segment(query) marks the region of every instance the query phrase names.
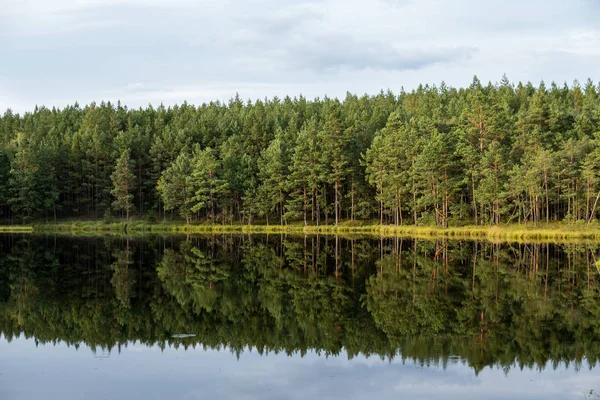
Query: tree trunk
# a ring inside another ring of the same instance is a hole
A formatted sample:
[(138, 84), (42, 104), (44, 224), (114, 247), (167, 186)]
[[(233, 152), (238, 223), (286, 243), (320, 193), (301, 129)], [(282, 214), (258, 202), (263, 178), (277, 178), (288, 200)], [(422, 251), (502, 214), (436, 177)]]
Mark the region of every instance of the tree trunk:
[(318, 227), (320, 223), (320, 206), (318, 197), (319, 193), (317, 188), (315, 191), (314, 197), (316, 201), (316, 223)]
[[(417, 225), (417, 218), (416, 199), (416, 193), (414, 176), (412, 176), (412, 183), (413, 203), (413, 219), (414, 225)], [(414, 169), (414, 157), (412, 157), (411, 160), (411, 169)]]
[(444, 178), (445, 182), (444, 193), (444, 202), (443, 206), (444, 212), (443, 218), (444, 224), (444, 228), (448, 228), (448, 224), (449, 202), (449, 191), (448, 187), (449, 185), (448, 180), (447, 171), (448, 170), (444, 169)]
[(354, 221), (355, 213), (355, 197), (354, 189), (355, 191), (355, 186), (354, 182), (352, 182), (352, 186), (351, 201), (351, 220)]
[(211, 210), (211, 220), (215, 221), (214, 220), (214, 203), (213, 192), (214, 191), (210, 190), (210, 194)]
[(284, 205), (283, 207), (283, 193), (281, 189), (280, 190), (280, 224), (283, 225)]
[(313, 188), (311, 191), (311, 222), (313, 222), (314, 224), (315, 218), (315, 191)]
[(138, 200), (139, 204), (138, 208), (141, 215), (143, 215), (144, 210), (143, 209), (143, 199), (142, 192), (143, 194), (142, 188), (141, 169), (141, 165), (138, 165), (138, 195), (139, 199)]
[(304, 219), (304, 223), (306, 227), (307, 225), (307, 198), (306, 187), (306, 183), (303, 187), (303, 203)]
[(339, 221), (339, 217), (338, 212), (339, 208), (338, 201), (338, 194), (339, 184), (336, 180), (335, 187), (335, 225), (337, 226)]
[(600, 198), (600, 191), (599, 191), (594, 202), (590, 215), (588, 221), (588, 225), (590, 224), (593, 219), (598, 202)]
[(544, 177), (545, 192), (546, 198), (546, 224), (550, 223), (549, 222), (549, 198), (548, 185), (547, 172), (545, 172)]
[(326, 187), (323, 188), (324, 204), (324, 210), (325, 220), (325, 224), (328, 225), (328, 220), (327, 203), (327, 192)]
[(477, 205), (475, 195), (475, 183), (474, 174), (471, 174), (472, 178), (472, 199), (474, 214), (474, 220), (476, 227), (478, 224), (478, 216)]
[(590, 212), (590, 186), (589, 179), (587, 183), (586, 194), (586, 207), (585, 214), (587, 219), (589, 219)]

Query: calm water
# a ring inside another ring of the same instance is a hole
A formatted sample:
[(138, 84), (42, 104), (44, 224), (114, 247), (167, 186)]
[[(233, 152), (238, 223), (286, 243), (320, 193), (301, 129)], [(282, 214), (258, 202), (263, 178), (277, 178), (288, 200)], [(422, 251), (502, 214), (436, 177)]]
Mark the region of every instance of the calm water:
[(600, 250), (597, 245), (495, 244), (480, 242), (350, 239), (330, 237), (228, 236), (201, 237), (93, 238), (0, 235), (0, 399), (132, 399), (261, 398), (284, 399), (326, 398), (330, 399), (419, 398), (469, 399), (496, 398), (583, 399), (591, 389), (600, 390), (600, 270), (595, 266)]

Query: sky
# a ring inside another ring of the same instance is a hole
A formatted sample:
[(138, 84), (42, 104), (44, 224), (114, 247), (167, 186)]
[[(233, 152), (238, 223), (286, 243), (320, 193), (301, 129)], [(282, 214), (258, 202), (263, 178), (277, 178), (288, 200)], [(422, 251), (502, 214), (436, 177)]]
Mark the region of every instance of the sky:
[(578, 371), (572, 364), (568, 367), (561, 363), (556, 369), (549, 365), (542, 369), (514, 368), (506, 373), (500, 368), (485, 368), (477, 375), (464, 362), (449, 363), (445, 370), (439, 365), (424, 366), (408, 361), (404, 363), (399, 358), (391, 361), (361, 356), (349, 360), (346, 354), (326, 357), (310, 350), (305, 356), (280, 354), (261, 355), (247, 349), (238, 359), (227, 347), (220, 351), (200, 348), (184, 350), (168, 347), (163, 351), (157, 347), (131, 343), (119, 353), (98, 350), (94, 353), (84, 344), (77, 350), (62, 343), (39, 345), (32, 339), (19, 338), (8, 342), (0, 336), (0, 398), (11, 399), (127, 399), (275, 399), (411, 399), (473, 400), (478, 399), (537, 399), (542, 400), (585, 399), (590, 390), (600, 391), (597, 368), (590, 369), (585, 361)]
[(511, 81), (571, 83), (575, 80), (600, 79), (600, 0), (368, 0), (199, 0), (0, 0), (0, 110), (28, 111), (39, 105), (63, 107), (68, 104), (118, 100), (130, 107), (187, 102), (195, 104), (216, 100), (226, 101), (237, 93), (244, 99), (271, 98), (275, 96), (344, 97), (347, 92), (375, 94), (382, 90), (410, 90), (422, 83), (467, 86), (476, 74), (482, 82), (498, 82), (505, 73)]

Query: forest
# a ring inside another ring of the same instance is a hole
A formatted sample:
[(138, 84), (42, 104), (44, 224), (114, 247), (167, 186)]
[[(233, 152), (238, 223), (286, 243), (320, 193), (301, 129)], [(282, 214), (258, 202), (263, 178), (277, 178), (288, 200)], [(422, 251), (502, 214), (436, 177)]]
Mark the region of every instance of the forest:
[(174, 219), (194, 223), (251, 224), (350, 224), (354, 221), (370, 221), (382, 224), (412, 224), (445, 227), (458, 224), (547, 223), (553, 221), (590, 223), (598, 218), (600, 193), (600, 84), (575, 82), (571, 85), (514, 83), (505, 76), (497, 83), (483, 84), (476, 76), (467, 88), (424, 84), (411, 91), (387, 92), (361, 97), (348, 93), (343, 100), (328, 97), (309, 100), (302, 96), (246, 101), (237, 96), (226, 103), (217, 101), (197, 106), (188, 104), (130, 109), (120, 103), (76, 104), (61, 109), (41, 107), (21, 115), (7, 110), (0, 119), (0, 222), (12, 224), (73, 219), (145, 219), (152, 222)]

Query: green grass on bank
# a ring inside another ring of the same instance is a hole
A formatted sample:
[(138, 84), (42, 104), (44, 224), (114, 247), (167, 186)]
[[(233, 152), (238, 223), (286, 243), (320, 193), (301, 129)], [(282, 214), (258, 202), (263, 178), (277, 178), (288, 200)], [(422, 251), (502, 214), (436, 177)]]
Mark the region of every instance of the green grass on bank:
[(13, 226), (0, 226), (0, 233), (31, 233), (34, 231), (32, 226), (25, 226), (15, 225)]
[(594, 223), (590, 225), (584, 224), (552, 223), (548, 224), (530, 225), (466, 226), (445, 228), (409, 225), (399, 226), (363, 224), (359, 222), (346, 222), (339, 225), (304, 226), (303, 224), (279, 225), (240, 225), (196, 224), (186, 225), (176, 221), (153, 223), (143, 221), (121, 222), (85, 221), (70, 221), (29, 226), (8, 226), (0, 227), (0, 232), (16, 232), (20, 233), (31, 232), (58, 233), (99, 233), (103, 232), (116, 234), (157, 233), (216, 234), (239, 233), (274, 234), (320, 234), (363, 235), (389, 237), (399, 236), (432, 239), (437, 238), (470, 239), (481, 239), (503, 241), (517, 241), (532, 240), (555, 241), (583, 240), (600, 242), (600, 224)]

